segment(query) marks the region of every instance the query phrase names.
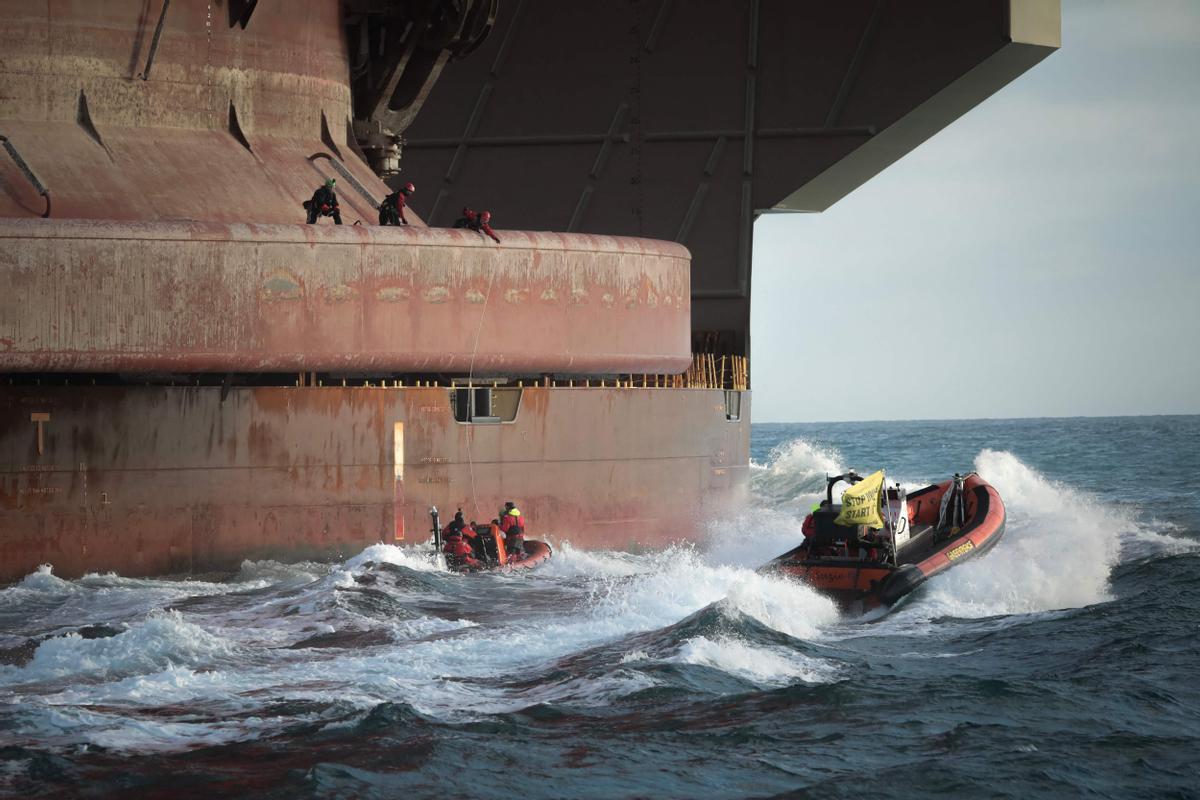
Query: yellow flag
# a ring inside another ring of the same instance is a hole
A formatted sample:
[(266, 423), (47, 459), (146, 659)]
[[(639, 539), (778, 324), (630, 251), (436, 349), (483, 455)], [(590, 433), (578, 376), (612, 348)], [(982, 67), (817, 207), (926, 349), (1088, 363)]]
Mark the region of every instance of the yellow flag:
[(846, 526), (866, 525), (874, 530), (884, 527), (879, 511), (880, 505), (880, 495), (884, 480), (884, 472), (880, 470), (868, 476), (841, 494), (843, 506), (834, 524)]

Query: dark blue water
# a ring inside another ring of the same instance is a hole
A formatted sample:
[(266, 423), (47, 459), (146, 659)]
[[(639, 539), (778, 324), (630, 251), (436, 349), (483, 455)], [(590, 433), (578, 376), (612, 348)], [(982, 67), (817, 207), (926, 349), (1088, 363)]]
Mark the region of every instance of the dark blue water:
[[(757, 425), (752, 432), (754, 501), (712, 544), (654, 554), (580, 553), (559, 538), (553, 562), (529, 575), (461, 577), (447, 573), (418, 549), (376, 546), (341, 565), (246, 563), (238, 574), (207, 581), (138, 580), (109, 575), (64, 582), (45, 570), (0, 591), (0, 794), (13, 796), (496, 797), (1198, 797), (1200, 737), (1200, 417)], [(828, 601), (803, 586), (756, 574), (753, 568), (797, 542), (796, 525), (832, 472), (886, 468), (889, 478), (914, 488), (974, 469), (995, 485), (1008, 506), (1008, 531), (996, 549), (929, 582), (886, 617), (843, 619)]]

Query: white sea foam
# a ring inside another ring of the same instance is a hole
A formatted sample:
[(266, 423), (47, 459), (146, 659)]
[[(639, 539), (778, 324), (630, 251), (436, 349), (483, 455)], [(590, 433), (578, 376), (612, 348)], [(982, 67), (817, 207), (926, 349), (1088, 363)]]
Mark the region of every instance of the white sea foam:
[(240, 589), (249, 586), (268, 585), (277, 586), (289, 584), (310, 582), (329, 572), (328, 566), (307, 562), (291, 564), (270, 560), (246, 560), (241, 563), (236, 582)]
[(735, 637), (710, 638), (701, 636), (687, 640), (676, 655), (668, 660), (681, 663), (710, 666), (732, 675), (746, 679), (762, 686), (784, 686), (800, 681), (811, 683), (824, 683), (837, 679), (838, 669), (830, 662), (810, 658), (794, 651), (779, 648), (755, 646)]
[(634, 575), (646, 569), (640, 558), (629, 553), (587, 551), (576, 548), (568, 540), (554, 546), (552, 558), (537, 570), (542, 575), (565, 578), (578, 577), (618, 577)]
[(426, 704), (425, 700), (418, 698), (417, 705), (426, 705), (428, 713), (440, 716), (459, 717), (475, 717), (480, 714), (506, 713), (537, 704), (570, 703), (574, 705), (598, 707), (609, 705), (628, 695), (658, 686), (659, 682), (655, 677), (635, 669), (619, 669), (596, 677), (574, 677), (561, 681), (503, 693), (484, 691), (472, 687), (459, 695), (451, 708), (441, 708)]
[(655, 568), (628, 581), (604, 583), (598, 586), (593, 597), (597, 625), (613, 625), (615, 633), (652, 629), (670, 624), (712, 603), (721, 602), (727, 607), (753, 617), (763, 624), (798, 638), (812, 638), (820, 626), (836, 621), (838, 614), (832, 602), (800, 584), (777, 576), (766, 576), (742, 567), (712, 565), (691, 548), (675, 547), (656, 557)]
[[(615, 574), (596, 579), (590, 596), (555, 618), (540, 618), (535, 626), (516, 619), (511, 625), (471, 628), (453, 636), (438, 636), (395, 649), (375, 650), (363, 655), (341, 654), (337, 659), (300, 662), (275, 669), (271, 682), (285, 688), (289, 697), (308, 694), (307, 685), (352, 684), (365, 701), (409, 702), (423, 713), (442, 718), (517, 710), (533, 703), (565, 701), (603, 705), (624, 694), (654, 685), (653, 679), (637, 671), (616, 669), (597, 677), (579, 678), (519, 690), (507, 689), (505, 676), (535, 674), (557, 660), (622, 636), (666, 627), (718, 600), (727, 616), (751, 615), (764, 624), (797, 636), (811, 635), (821, 623), (838, 618), (831, 603), (802, 586), (740, 568), (709, 566), (691, 548), (676, 548), (661, 554), (639, 557), (643, 571), (634, 575)], [(805, 663), (794, 675), (801, 680), (816, 674), (814, 665)], [(319, 687), (316, 697), (328, 691)]]
[(932, 580), (918, 608), (909, 607), (908, 612), (936, 616), (976, 617), (1037, 612), (1084, 606), (1110, 600), (1109, 576), (1119, 557), (1121, 537), (1134, 529), (1130, 514), (1059, 482), (1048, 479), (1010, 453), (984, 449), (975, 460), (976, 471), (996, 488), (1006, 507), (1007, 521), (1004, 537), (990, 554), (959, 566)]
[(197, 669), (187, 666), (171, 664), (161, 670), (131, 675), (104, 683), (73, 683), (44, 698), (47, 703), (57, 706), (73, 704), (92, 705), (126, 704), (152, 706), (166, 704), (180, 704), (201, 700), (232, 697), (229, 671), (213, 669)]
[[(706, 548), (676, 547), (655, 555), (581, 551), (562, 541), (548, 565), (518, 576), (460, 576), (448, 573), (426, 546), (372, 545), (340, 565), (247, 562), (231, 582), (155, 581), (100, 574), (63, 582), (47, 567), (0, 593), (0, 609), (46, 609), (47, 625), (110, 622), (124, 633), (90, 641), (75, 635), (44, 640), (26, 665), (0, 667), (0, 689), (20, 707), (19, 731), (32, 742), (67, 747), (98, 744), (117, 752), (168, 751), (266, 736), (291, 720), (270, 719), (267, 705), (293, 699), (327, 704), (366, 710), (382, 702), (406, 703), (435, 718), (456, 720), (554, 702), (603, 707), (664, 680), (649, 664), (658, 661), (709, 666), (766, 687), (839, 679), (842, 664), (770, 641), (748, 639), (746, 616), (789, 637), (818, 642), (847, 635), (931, 631), (934, 616), (978, 617), (1065, 609), (1109, 598), (1108, 574), (1131, 542), (1163, 552), (1195, 548), (1162, 524), (1133, 520), (1134, 511), (1117, 508), (1038, 474), (1009, 453), (983, 451), (975, 466), (998, 490), (1009, 508), (1009, 532), (994, 551), (932, 580), (911, 603), (876, 625), (844, 624), (830, 600), (791, 580), (758, 574), (752, 569), (799, 543), (799, 520), (823, 493), (824, 476), (842, 471), (840, 454), (797, 440), (777, 448), (768, 464), (751, 466), (755, 505), (713, 530)], [(319, 634), (353, 635), (386, 633), (362, 647), (292, 648), (295, 643)], [(698, 633), (676, 624), (710, 605), (721, 616)], [(360, 584), (370, 562), (405, 567), (419, 577), (382, 570), (375, 584)], [(195, 598), (171, 612), (149, 612), (178, 598)], [(550, 677), (517, 686), (516, 678)], [(972, 622), (975, 628), (1003, 622)]]
[[(833, 604), (805, 587), (779, 578), (762, 576), (742, 567), (714, 564), (690, 547), (677, 547), (652, 555), (583, 552), (565, 543), (557, 547), (554, 558), (529, 579), (536, 581), (586, 577), (590, 590), (575, 608), (565, 607), (559, 617), (539, 618), (537, 626), (517, 620), (510, 626), (491, 625), (414, 643), (395, 652), (374, 652), (360, 657), (341, 655), (336, 661), (299, 663), (286, 669), (295, 673), (289, 685), (350, 681), (370, 697), (410, 703), (424, 712), (438, 717), (511, 710), (533, 702), (549, 702), (568, 698), (577, 703), (605, 703), (616, 695), (651, 686), (644, 675), (617, 670), (598, 679), (580, 679), (514, 693), (495, 677), (537, 671), (554, 660), (622, 636), (666, 627), (718, 600), (729, 615), (746, 614), (787, 634), (803, 637), (815, 635), (821, 625), (838, 619)], [(347, 565), (383, 560), (376, 551), (352, 558)]]
[(821, 447), (802, 439), (793, 439), (779, 445), (771, 451), (766, 464), (751, 463), (751, 501), (747, 507), (732, 512), (729, 518), (708, 523), (705, 532), (705, 560), (715, 566), (727, 565), (756, 568), (799, 544), (802, 540), (800, 528), (804, 515), (825, 495), (825, 476), (840, 473), (841, 455), (834, 450)]
[(180, 751), (200, 746), (210, 746), (251, 739), (273, 732), (276, 721), (253, 718), (231, 721), (184, 722), (155, 716), (147, 719), (84, 707), (62, 707), (50, 706), (37, 709), (39, 713), (26, 715), (25, 732), (38, 742), (71, 742), (72, 749), (96, 746), (117, 752), (135, 752), (139, 753)]
[(1122, 561), (1135, 560), (1141, 558), (1176, 555), (1200, 552), (1200, 540), (1179, 535), (1179, 526), (1152, 518), (1148, 520), (1131, 520), (1132, 531), (1122, 538)]
[(705, 544), (704, 559), (713, 566), (723, 565), (756, 568), (800, 544), (803, 539), (801, 528), (803, 517), (793, 513), (765, 506), (753, 506), (742, 510), (727, 520), (709, 523)]
[[(391, 620), (363, 616), (346, 600), (365, 588), (354, 579), (368, 571), (367, 562), (395, 564), (420, 573), (450, 576), (425, 548), (373, 545), (335, 568), (309, 565), (295, 571), (266, 561), (245, 564), (236, 582), (216, 591), (244, 590), (272, 580), (280, 592), (251, 592), (240, 605), (223, 601), (150, 617), (109, 639), (83, 640), (75, 636), (43, 642), (28, 665), (0, 672), (3, 684), (27, 686), (33, 681), (76, 676), (89, 677), (50, 697), (67, 706), (196, 704), (243, 710), (261, 698), (326, 701), (332, 698), (366, 709), (380, 702), (406, 702), (432, 717), (452, 719), (516, 710), (542, 701), (601, 705), (656, 684), (655, 676), (635, 666), (655, 659), (643, 649), (625, 653), (603, 672), (516, 689), (506, 676), (539, 674), (560, 660), (625, 636), (666, 628), (711, 604), (729, 620), (729, 633), (711, 632), (685, 640), (665, 659), (713, 667), (765, 686), (838, 679), (839, 664), (778, 646), (750, 643), (735, 633), (743, 615), (784, 634), (806, 640), (822, 639), (840, 620), (832, 601), (795, 582), (751, 569), (797, 544), (800, 513), (763, 504), (720, 529), (707, 550), (678, 546), (661, 553), (638, 555), (582, 551), (562, 542), (547, 565), (515, 582), (494, 575), (462, 580), (463, 588), (484, 587), (569, 586), (558, 615), (483, 624), (429, 615)], [(256, 735), (249, 723), (143, 725), (133, 714), (127, 724), (76, 715), (70, 735), (120, 750), (169, 748)], [(833, 457), (808, 447), (785, 447), (776, 487), (802, 512), (819, 496), (825, 473), (839, 469)], [(1012, 539), (1038, 541), (1032, 531), (1021, 535), (1023, 517), (1048, 505), (1040, 475), (983, 455), (979, 466), (1012, 500)], [(361, 649), (285, 649), (303, 637), (383, 626), (397, 643)], [(387, 592), (403, 600), (425, 592), (383, 578), (365, 590)], [(70, 592), (73, 586), (45, 572), (29, 579), (39, 591)], [(1007, 597), (1002, 585), (993, 583), (992, 594), (973, 592), (993, 614)], [(935, 586), (963, 616), (962, 594), (953, 583)], [(788, 489), (786, 470), (800, 465), (802, 476)]]
[(839, 620), (839, 613), (833, 601), (799, 582), (779, 576), (769, 577), (754, 575), (738, 581), (729, 587), (726, 596), (721, 602), (724, 607), (734, 609), (755, 619), (773, 629), (799, 639), (808, 640), (821, 638), (825, 628)]
[(140, 618), (177, 600), (246, 591), (270, 586), (273, 582), (263, 577), (250, 581), (225, 583), (125, 577), (112, 573), (89, 573), (74, 581), (67, 581), (54, 576), (50, 565), (44, 565), (18, 583), (0, 591), (0, 613), (7, 608), (39, 609), (34, 617), (9, 619), (7, 633), (20, 637), (28, 636), (34, 628), (42, 636), (56, 636), (74, 631), (82, 624), (107, 624), (120, 627), (128, 620)]
[(433, 572), (446, 571), (444, 564), (435, 558), (430, 547), (422, 545), (399, 546), (381, 543), (369, 546), (360, 553), (346, 561), (343, 566), (344, 571), (350, 572), (361, 569), (368, 562), (392, 564), (421, 572)]
[(821, 447), (803, 439), (793, 439), (774, 448), (769, 455), (767, 465), (751, 464), (751, 488), (758, 502), (779, 510), (806, 511), (809, 504), (824, 494), (825, 476), (839, 474), (842, 470), (840, 453), (833, 449)]
[(187, 580), (125, 577), (113, 572), (105, 573), (88, 573), (71, 583), (77, 588), (94, 590), (99, 593), (125, 593), (157, 596), (162, 597), (176, 597), (226, 593), (233, 590), (239, 590), (270, 585), (271, 581), (262, 579), (244, 584)]
[(10, 607), (16, 608), (29, 603), (40, 605), (57, 602), (78, 591), (75, 585), (54, 575), (52, 565), (43, 563), (36, 571), (25, 576), (21, 581), (0, 590), (0, 610)]
[(24, 577), (19, 583), (19, 587), (31, 591), (53, 593), (63, 593), (71, 591), (73, 587), (70, 583), (53, 575), (53, 566), (49, 564), (41, 564), (36, 571)]
[(85, 639), (75, 633), (45, 640), (37, 648), (31, 661), (22, 667), (0, 667), (0, 677), (5, 683), (41, 681), (69, 676), (104, 678), (155, 671), (175, 664), (196, 665), (209, 663), (216, 657), (232, 655), (229, 643), (184, 620), (180, 612), (154, 612), (151, 616), (117, 635), (105, 638)]
[[(511, 585), (511, 592), (570, 579), (577, 601), (556, 615), (484, 625), (434, 616), (387, 620), (357, 618), (341, 602), (368, 561), (393, 563), (429, 573), (438, 569), (425, 552), (377, 544), (306, 584), (297, 575), (283, 574), (279, 594), (251, 592), (241, 604), (225, 599), (187, 606), (185, 612), (156, 612), (110, 638), (87, 640), (75, 635), (45, 640), (25, 667), (0, 667), (0, 683), (25, 693), (34, 721), (24, 728), (35, 741), (58, 742), (65, 747), (96, 743), (118, 752), (174, 750), (265, 735), (253, 710), (265, 701), (304, 700), (326, 703), (333, 699), (366, 710), (381, 702), (404, 702), (435, 718), (453, 720), (518, 710), (533, 704), (557, 702), (601, 706), (657, 684), (655, 674), (634, 668), (631, 662), (651, 660), (644, 652), (627, 654), (600, 673), (516, 688), (508, 676), (535, 675), (562, 659), (621, 637), (667, 627), (713, 603), (730, 619), (731, 630), (743, 613), (792, 636), (811, 636), (838, 617), (831, 604), (802, 586), (736, 566), (713, 564), (693, 548), (681, 547), (653, 555), (585, 553), (564, 545), (556, 551), (559, 573), (543, 569)], [(721, 636), (684, 645), (675, 657), (729, 670), (767, 686), (818, 679), (831, 672), (814, 659), (784, 657), (783, 648), (758, 648)], [(387, 628), (395, 642), (362, 649), (289, 649), (286, 645), (316, 633), (343, 633), (361, 624)], [(171, 706), (228, 710), (229, 720), (202, 722), (166, 715), (147, 722), (137, 708)], [(262, 578), (262, 567), (250, 567), (248, 579)], [(503, 587), (503, 578), (488, 576), (479, 579)], [(53, 689), (35, 700), (40, 682)], [(386, 591), (386, 579), (370, 589)]]

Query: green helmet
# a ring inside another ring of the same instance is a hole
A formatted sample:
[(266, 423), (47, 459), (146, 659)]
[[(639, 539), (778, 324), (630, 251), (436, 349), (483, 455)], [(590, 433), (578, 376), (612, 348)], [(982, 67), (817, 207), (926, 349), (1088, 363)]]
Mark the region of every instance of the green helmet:
[(332, 178), (327, 178), (325, 182), (325, 186), (332, 188), (336, 183), (336, 179)]
[(811, 512), (815, 512), (821, 508), (821, 502), (816, 502), (811, 508)]

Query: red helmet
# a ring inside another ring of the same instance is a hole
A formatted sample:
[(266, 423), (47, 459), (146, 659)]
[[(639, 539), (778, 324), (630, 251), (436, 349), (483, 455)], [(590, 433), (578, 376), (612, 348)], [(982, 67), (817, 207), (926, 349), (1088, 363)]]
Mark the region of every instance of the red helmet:
[(415, 192), (415, 187), (413, 183), (409, 182), (403, 186), (403, 191), (407, 194)]
[(481, 221), (485, 223), (489, 222), (491, 217), (490, 211), (484, 210), (480, 216)]
[(468, 207), (463, 207), (462, 212), (462, 216), (467, 217), (471, 217), (475, 215), (474, 211)]

